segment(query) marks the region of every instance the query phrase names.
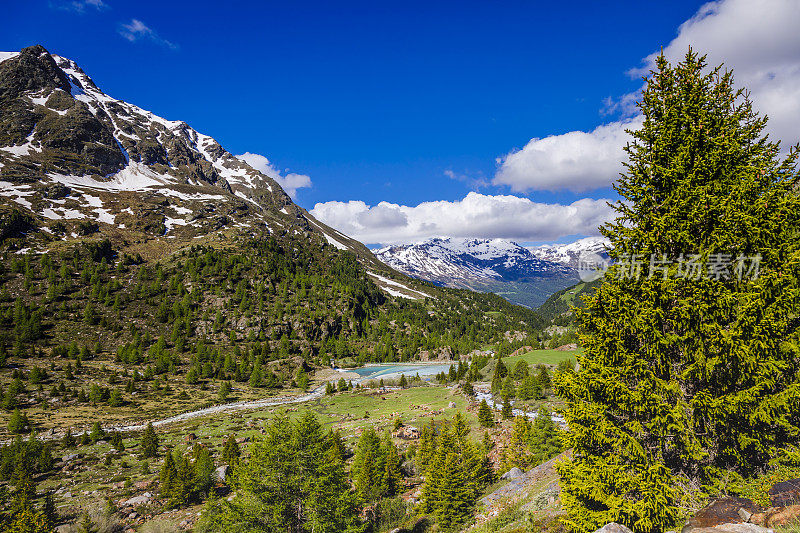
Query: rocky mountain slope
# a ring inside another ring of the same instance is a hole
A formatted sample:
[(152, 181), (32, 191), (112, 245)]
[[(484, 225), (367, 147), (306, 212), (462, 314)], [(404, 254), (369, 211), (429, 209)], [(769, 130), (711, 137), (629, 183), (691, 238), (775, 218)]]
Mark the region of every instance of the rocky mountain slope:
[(592, 253), (597, 254), (607, 259), (609, 242), (605, 237), (588, 237), (566, 244), (551, 244), (532, 247), (528, 248), (533, 255), (542, 260), (560, 263), (575, 269), (578, 268), (578, 264), (581, 254), (588, 253)]
[(403, 283), (385, 283), (389, 271), (360, 243), (319, 222), (305, 210), (294, 204), (276, 181), (233, 156), (210, 136), (198, 132), (184, 122), (167, 120), (134, 105), (106, 95), (74, 61), (51, 53), (37, 45), (18, 52), (0, 52), (0, 240), (6, 248), (42, 250), (55, 241), (68, 241), (88, 236), (111, 237), (146, 257), (162, 255), (163, 251), (190, 242), (218, 241), (235, 235), (280, 234), (302, 235), (315, 242), (353, 251), (372, 272), (374, 281), (396, 295), (420, 299), (420, 291), (408, 290)]
[(578, 279), (575, 268), (571, 264), (538, 257), (534, 251), (504, 239), (477, 239), (433, 238), (416, 244), (386, 247), (375, 252), (376, 257), (393, 268), (414, 277), (430, 281), (442, 286), (463, 288), (500, 294), (512, 302), (531, 307), (536, 307), (545, 301), (550, 294), (574, 284)]

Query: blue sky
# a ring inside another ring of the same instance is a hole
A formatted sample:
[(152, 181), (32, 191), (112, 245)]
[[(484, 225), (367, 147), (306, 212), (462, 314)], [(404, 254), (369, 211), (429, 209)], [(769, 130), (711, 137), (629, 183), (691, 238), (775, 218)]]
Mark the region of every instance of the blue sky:
[[(311, 210), (317, 203), (360, 201), (369, 208), (380, 203), (413, 207), (423, 202), (460, 202), (471, 190), (487, 196), (508, 195), (537, 203), (567, 205), (580, 199), (612, 198), (607, 179), (566, 190), (551, 182), (539, 187), (514, 170), (498, 179), (499, 159), (535, 138), (584, 131), (627, 118), (622, 106), (608, 106), (641, 87), (641, 79), (627, 74), (650, 54), (677, 39), (680, 25), (694, 16), (703, 3), (695, 1), (533, 2), (318, 2), (142, 2), (33, 0), (6, 4), (0, 27), (0, 49), (9, 51), (40, 42), (51, 52), (76, 60), (107, 94), (139, 105), (171, 120), (184, 120), (199, 131), (211, 135), (232, 153), (263, 153), (278, 170), (310, 176), (312, 186), (296, 190), (296, 202)], [(527, 235), (552, 241), (569, 237), (555, 232)]]

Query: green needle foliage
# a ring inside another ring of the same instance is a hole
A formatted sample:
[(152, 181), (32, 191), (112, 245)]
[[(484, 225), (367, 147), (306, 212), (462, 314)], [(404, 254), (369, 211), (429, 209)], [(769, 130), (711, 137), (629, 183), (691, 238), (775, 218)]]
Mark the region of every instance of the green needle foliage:
[(491, 470), (483, 453), (482, 447), (468, 440), (469, 429), (460, 413), (456, 413), (452, 421), (437, 426), (432, 423), (425, 426), (422, 433), (417, 460), (425, 479), (422, 492), (424, 509), (435, 516), (440, 527), (445, 530), (454, 530), (469, 519), (478, 497), (483, 489), (491, 480)]
[(199, 531), (230, 532), (253, 531), (284, 531), (293, 533), (316, 532), (352, 532), (363, 531), (363, 526), (358, 517), (357, 495), (350, 488), (346, 475), (339, 441), (334, 433), (325, 434), (313, 414), (308, 413), (295, 422), (279, 417), (269, 423), (265, 438), (250, 445), (250, 460), (241, 462), (232, 475), (236, 497), (230, 502), (224, 500), (210, 502), (199, 526)]
[(142, 437), (141, 446), (141, 453), (144, 458), (156, 457), (158, 454), (159, 439), (152, 425), (149, 421), (148, 423)]
[[(567, 513), (566, 524), (576, 532), (588, 532), (615, 520), (638, 532), (665, 531), (679, 520), (680, 487), (698, 483), (712, 491), (724, 477), (751, 476), (777, 457), (795, 454), (800, 432), (800, 346), (798, 342), (798, 283), (797, 224), (800, 211), (796, 147), (782, 160), (778, 144), (770, 142), (763, 133), (767, 118), (756, 115), (745, 92), (734, 88), (732, 73), (706, 66), (705, 59), (690, 50), (683, 61), (672, 67), (662, 55), (646, 83), (639, 106), (645, 121), (626, 148), (629, 160), (616, 188), (624, 200), (615, 205), (619, 218), (602, 229), (613, 245), (612, 257), (620, 261), (607, 272), (602, 284), (581, 312), (583, 354), (578, 354), (579, 370), (557, 373), (557, 389), (566, 401), (567, 447), (574, 447), (574, 459), (561, 465), (562, 501)], [(706, 268), (715, 254), (761, 256), (760, 276), (722, 279), (679, 277), (676, 263), (669, 266), (667, 274), (623, 276), (625, 254), (658, 254), (676, 260), (683, 254), (699, 254)]]

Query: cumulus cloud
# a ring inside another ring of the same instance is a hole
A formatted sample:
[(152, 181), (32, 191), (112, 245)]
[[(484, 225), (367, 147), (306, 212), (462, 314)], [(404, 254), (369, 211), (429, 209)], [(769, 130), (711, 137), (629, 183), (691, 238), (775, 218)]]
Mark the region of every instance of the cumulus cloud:
[(412, 242), (435, 236), (488, 238), (505, 238), (520, 241), (548, 241), (571, 235), (597, 235), (599, 226), (615, 216), (605, 199), (580, 199), (568, 205), (538, 203), (526, 198), (509, 195), (486, 195), (470, 191), (463, 200), (425, 202), (415, 206), (406, 206), (385, 202), (370, 206), (362, 201), (332, 201), (316, 204), (311, 214), (322, 222), (365, 243), (395, 244)]
[(599, 126), (590, 132), (575, 131), (543, 138), (533, 138), (523, 149), (513, 151), (499, 159), (500, 166), (493, 180), (494, 185), (508, 185), (514, 191), (539, 190), (569, 190), (575, 192), (582, 192), (608, 186), (622, 169), (624, 155), (623, 148), (630, 138), (625, 129), (636, 129), (641, 126), (641, 118), (634, 118), (629, 120), (613, 122)]
[(136, 42), (142, 40), (146, 40), (173, 50), (178, 49), (177, 45), (159, 36), (157, 32), (149, 27), (138, 19), (131, 19), (130, 23), (126, 24), (121, 24), (118, 32), (122, 37), (131, 42)]
[(244, 154), (236, 155), (235, 157), (245, 162), (252, 167), (275, 180), (287, 193), (293, 199), (295, 199), (299, 188), (307, 188), (312, 186), (312, 182), (309, 176), (295, 173), (289, 173), (284, 176), (281, 173), (265, 156), (255, 153), (245, 152)]
[[(800, 140), (797, 125), (800, 121), (800, 33), (797, 29), (797, 23), (800, 19), (800, 3), (795, 0), (725, 0), (704, 4), (694, 16), (679, 27), (677, 37), (664, 48), (665, 57), (673, 63), (682, 59), (689, 47), (708, 56), (708, 62), (712, 67), (724, 63), (725, 67), (733, 70), (736, 84), (750, 90), (755, 109), (769, 116), (768, 130), (772, 136), (792, 145)], [(630, 71), (632, 75), (644, 75), (653, 67), (657, 52), (644, 58), (644, 66)]]
[[(749, 90), (756, 109), (770, 117), (767, 131), (773, 139), (783, 140), (784, 146), (800, 141), (797, 126), (800, 121), (800, 33), (796, 28), (800, 15), (800, 3), (796, 0), (721, 0), (703, 5), (694, 16), (679, 27), (677, 36), (664, 48), (665, 55), (674, 64), (684, 56), (690, 45), (697, 51), (708, 55), (709, 65), (723, 64), (733, 69), (737, 84)], [(492, 184), (510, 186), (513, 191), (540, 190), (570, 190), (578, 192), (604, 188), (614, 182), (622, 169), (623, 147), (628, 139), (624, 129), (634, 129), (642, 123), (639, 116), (602, 125), (590, 132), (579, 131), (533, 139), (523, 148), (498, 159), (499, 165)], [(602, 114), (613, 112), (629, 118), (635, 110), (632, 104), (638, 93), (632, 93), (605, 102)], [(646, 75), (653, 66), (656, 52), (643, 59), (643, 67), (630, 70), (632, 76)]]

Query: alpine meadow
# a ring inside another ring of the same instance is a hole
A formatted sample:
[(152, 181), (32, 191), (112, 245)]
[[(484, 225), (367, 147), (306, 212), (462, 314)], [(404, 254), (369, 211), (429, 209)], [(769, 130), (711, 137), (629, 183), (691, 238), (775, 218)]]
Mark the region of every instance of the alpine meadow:
[(476, 2), (388, 5), (351, 2), (127, 3), (114, 0), (36, 0), (4, 6), (0, 51), (0, 533), (243, 533), (791, 533), (800, 531), (800, 37), (797, 0), (683, 0), (667, 3), (489, 4)]

